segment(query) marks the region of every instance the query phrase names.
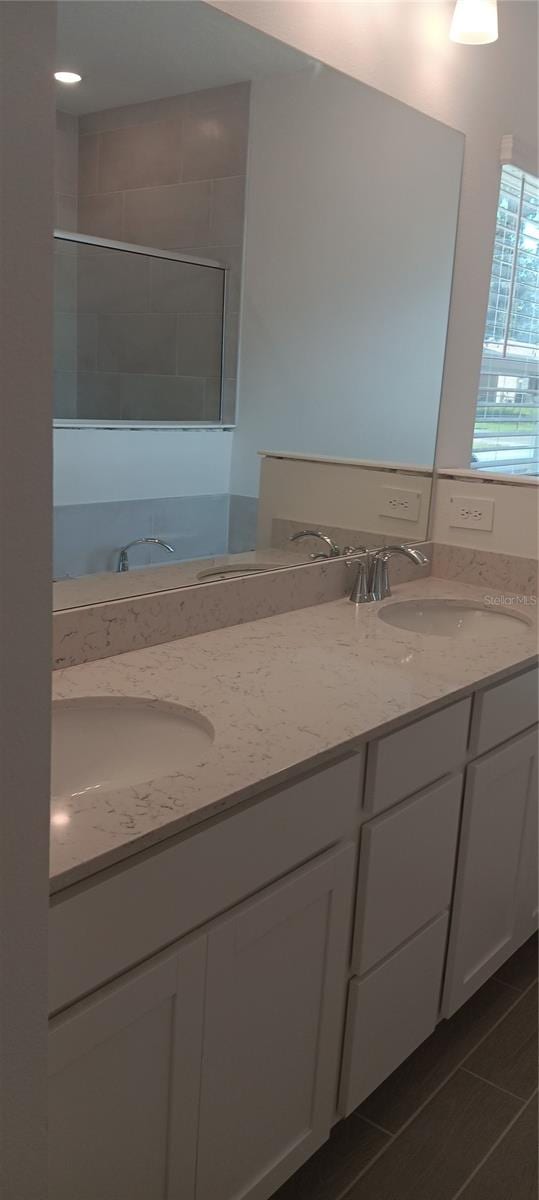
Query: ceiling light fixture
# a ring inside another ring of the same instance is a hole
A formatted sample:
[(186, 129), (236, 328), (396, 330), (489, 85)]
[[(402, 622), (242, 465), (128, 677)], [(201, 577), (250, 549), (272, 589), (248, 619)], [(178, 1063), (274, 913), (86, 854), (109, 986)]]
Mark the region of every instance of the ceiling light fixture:
[(479, 45), (495, 42), (498, 38), (498, 25), (497, 0), (457, 0), (452, 20), (449, 38), (454, 42), (472, 45)]
[(54, 74), (55, 80), (60, 83), (70, 85), (80, 83), (82, 78), (80, 74), (70, 71), (59, 71)]

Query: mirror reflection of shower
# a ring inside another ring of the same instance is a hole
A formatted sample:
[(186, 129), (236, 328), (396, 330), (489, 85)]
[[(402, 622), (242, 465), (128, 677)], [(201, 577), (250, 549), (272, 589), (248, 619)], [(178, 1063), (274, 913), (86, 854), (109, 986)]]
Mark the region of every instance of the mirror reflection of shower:
[(227, 277), (226, 265), (217, 261), (58, 231), (55, 235), (55, 323), (56, 341), (54, 417), (62, 421), (96, 420), (117, 423), (220, 422), (222, 418), (222, 390)]

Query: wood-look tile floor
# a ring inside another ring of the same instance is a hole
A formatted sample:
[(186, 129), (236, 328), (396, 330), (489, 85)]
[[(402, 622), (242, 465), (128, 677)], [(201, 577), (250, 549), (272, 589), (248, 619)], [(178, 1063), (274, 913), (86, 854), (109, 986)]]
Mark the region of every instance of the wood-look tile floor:
[(537, 938), (533, 937), (450, 1021), (443, 1021), (429, 1039), (346, 1120), (336, 1125), (328, 1142), (273, 1196), (272, 1200), (538, 1200), (537, 1144), (538, 1140), (537, 1091)]

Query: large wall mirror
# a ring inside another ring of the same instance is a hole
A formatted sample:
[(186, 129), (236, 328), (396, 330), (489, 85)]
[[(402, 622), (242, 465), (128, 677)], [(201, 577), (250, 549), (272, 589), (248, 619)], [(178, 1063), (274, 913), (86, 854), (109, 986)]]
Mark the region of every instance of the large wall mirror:
[[(289, 565), (354, 546), (424, 540), (427, 528), (448, 316), (464, 141), (461, 134), (197, 1), (71, 2), (59, 4), (58, 67), (79, 70), (83, 81), (69, 88), (58, 84), (55, 260), (54, 605), (63, 608)], [(325, 536), (296, 538), (306, 528)]]

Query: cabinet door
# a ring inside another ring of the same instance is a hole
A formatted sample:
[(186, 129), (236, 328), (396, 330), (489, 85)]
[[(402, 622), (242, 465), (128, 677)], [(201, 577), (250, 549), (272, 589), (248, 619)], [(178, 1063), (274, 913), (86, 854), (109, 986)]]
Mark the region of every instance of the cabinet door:
[(536, 754), (532, 770), (529, 801), (524, 829), (523, 849), (518, 888), (518, 915), (517, 919), (518, 941), (520, 945), (538, 929), (538, 846), (539, 837), (538, 820), (539, 783), (538, 776), (538, 754)]
[(206, 1001), (196, 1194), (197, 1200), (257, 1200), (266, 1198), (328, 1138), (335, 1107), (345, 994), (355, 856), (355, 847), (347, 846), (317, 860), (243, 907), (209, 933)]
[(534, 801), (534, 781), (537, 753), (537, 732), (533, 730), (485, 756), (468, 767), (447, 969), (442, 1012), (447, 1017), (457, 1010), (513, 952), (523, 939), (520, 933), (520, 898), (527, 855), (525, 844), (530, 808)]
[(206, 939), (200, 939), (173, 953), (159, 957), (51, 1021), (49, 1047), (49, 1194), (58, 1200), (193, 1200), (196, 1156), (196, 1119), (200, 1072)]

